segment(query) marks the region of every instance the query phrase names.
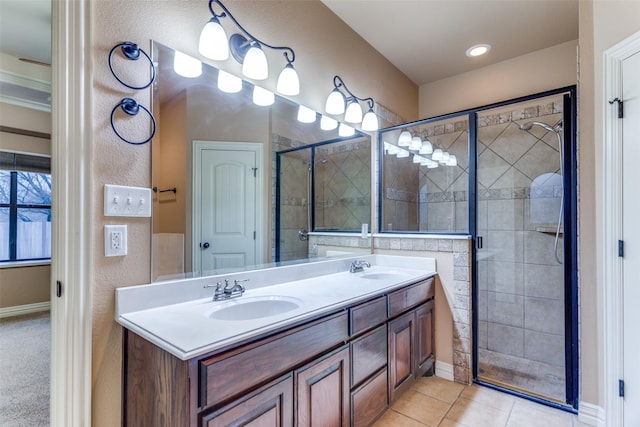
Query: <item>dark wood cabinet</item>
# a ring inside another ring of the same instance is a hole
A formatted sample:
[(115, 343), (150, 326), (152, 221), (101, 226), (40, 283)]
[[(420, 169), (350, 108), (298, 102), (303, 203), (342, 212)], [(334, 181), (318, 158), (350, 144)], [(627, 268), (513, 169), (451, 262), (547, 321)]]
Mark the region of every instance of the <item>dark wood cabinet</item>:
[(416, 317), (415, 321), (416, 335), (415, 352), (416, 376), (422, 376), (426, 373), (433, 371), (434, 363), (434, 318), (433, 313), (434, 301), (432, 299), (415, 310)]
[(300, 427), (345, 427), (349, 426), (350, 410), (349, 377), (349, 350), (347, 346), (323, 359), (296, 371), (296, 395), (297, 399), (296, 420), (296, 425)]
[(410, 386), (415, 377), (415, 352), (414, 348), (415, 342), (415, 313), (411, 311), (389, 322), (388, 329), (388, 353), (389, 375), (389, 399), (392, 402)]
[(207, 427), (246, 426), (249, 427), (293, 427), (293, 379), (291, 373), (246, 396), (241, 398), (219, 410), (204, 416), (200, 425)]

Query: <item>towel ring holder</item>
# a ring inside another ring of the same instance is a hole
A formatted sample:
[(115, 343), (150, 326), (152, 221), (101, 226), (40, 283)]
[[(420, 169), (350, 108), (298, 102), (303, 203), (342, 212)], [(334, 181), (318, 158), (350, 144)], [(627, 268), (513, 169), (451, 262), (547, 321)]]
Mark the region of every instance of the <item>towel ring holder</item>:
[[(155, 118), (149, 109), (140, 104), (135, 100), (131, 98), (123, 98), (121, 102), (114, 107), (111, 114), (111, 126), (117, 136), (124, 141), (133, 145), (141, 145), (151, 141), (155, 134), (157, 129)], [(136, 142), (127, 139), (120, 134), (116, 128), (114, 121), (115, 114), (119, 108), (129, 116), (136, 116), (141, 109), (149, 115), (152, 125), (152, 131), (150, 136), (145, 140)]]
[[(119, 82), (128, 88), (136, 90), (144, 89), (150, 86), (156, 78), (156, 69), (149, 55), (135, 43), (126, 41), (115, 45), (111, 50), (109, 54), (109, 67), (112, 74)], [(125, 57), (131, 60), (139, 60), (141, 53), (148, 60), (151, 67), (151, 78), (149, 82), (141, 86), (135, 86), (126, 82), (119, 76), (118, 76), (113, 67), (112, 59), (114, 53), (119, 47), (124, 57)]]

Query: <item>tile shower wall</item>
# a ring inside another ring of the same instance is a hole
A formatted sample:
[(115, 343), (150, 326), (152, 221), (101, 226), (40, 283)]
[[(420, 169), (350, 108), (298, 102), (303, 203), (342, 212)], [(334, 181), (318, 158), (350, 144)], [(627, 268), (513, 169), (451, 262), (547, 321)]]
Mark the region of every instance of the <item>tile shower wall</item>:
[[(506, 111), (494, 112), (478, 117), (478, 235), (483, 237), (485, 249), (478, 251), (478, 332), (479, 348), (546, 364), (559, 368), (564, 367), (565, 356), (564, 339), (564, 267), (556, 261), (554, 254), (554, 237), (562, 190), (561, 180), (548, 179), (559, 173), (560, 160), (556, 134), (534, 126), (528, 133), (519, 129), (519, 125), (532, 119), (553, 126), (562, 119), (562, 98), (545, 99), (544, 104)], [(559, 242), (561, 260), (563, 241), (562, 236)], [(542, 181), (544, 185), (532, 185)]]

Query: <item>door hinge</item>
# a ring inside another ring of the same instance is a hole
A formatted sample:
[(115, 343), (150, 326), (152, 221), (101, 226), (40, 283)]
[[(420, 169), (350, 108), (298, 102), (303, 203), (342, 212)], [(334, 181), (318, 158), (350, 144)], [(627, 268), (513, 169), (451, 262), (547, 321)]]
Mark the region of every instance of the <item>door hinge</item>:
[(252, 167), (254, 168), (250, 168), (252, 169), (254, 178), (257, 177), (257, 172), (258, 168), (256, 167)]
[(624, 258), (624, 241), (622, 240), (618, 240), (618, 256), (622, 258)]
[(613, 99), (615, 100), (609, 101), (609, 104), (612, 104), (617, 103), (618, 105), (618, 118), (623, 118), (624, 114), (623, 105), (623, 101), (618, 98)]
[(256, 231), (254, 231), (253, 234), (253, 239), (256, 240)]
[(619, 382), (619, 395), (620, 397), (624, 397), (625, 387), (624, 380), (620, 379)]
[(62, 295), (62, 285), (61, 281), (56, 281), (56, 295), (57, 297), (61, 297)]

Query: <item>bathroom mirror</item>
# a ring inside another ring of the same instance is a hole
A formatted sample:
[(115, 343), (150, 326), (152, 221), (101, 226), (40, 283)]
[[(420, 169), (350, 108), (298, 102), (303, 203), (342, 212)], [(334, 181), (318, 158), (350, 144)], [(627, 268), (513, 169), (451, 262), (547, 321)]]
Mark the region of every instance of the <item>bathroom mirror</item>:
[[(157, 77), (153, 87), (153, 113), (159, 126), (152, 143), (152, 168), (153, 206), (152, 229), (152, 281), (253, 269), (271, 266), (277, 261), (298, 262), (310, 258), (304, 234), (312, 230), (338, 232), (360, 231), (360, 224), (370, 224), (371, 152), (371, 136), (354, 131), (350, 136), (341, 136), (337, 127), (325, 130), (320, 127), (321, 115), (311, 111), (307, 123), (299, 120), (300, 106), (276, 94), (272, 105), (254, 99), (254, 85), (204, 63), (199, 77), (183, 77), (174, 71), (175, 50), (153, 41), (153, 59), (157, 67)], [(280, 157), (288, 159), (286, 166), (277, 162)], [(295, 255), (285, 248), (296, 246)], [(218, 80), (227, 78), (228, 87)], [(279, 250), (288, 251), (280, 258)]]

